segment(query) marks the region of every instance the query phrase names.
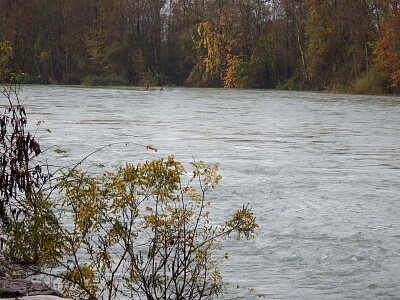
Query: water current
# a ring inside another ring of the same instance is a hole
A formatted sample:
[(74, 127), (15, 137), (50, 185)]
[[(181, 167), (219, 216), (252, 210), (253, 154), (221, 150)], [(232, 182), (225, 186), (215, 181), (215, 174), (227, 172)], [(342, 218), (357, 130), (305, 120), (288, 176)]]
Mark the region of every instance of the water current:
[[(54, 157), (60, 166), (75, 162), (102, 146), (116, 142), (130, 142), (109, 147), (87, 158), (86, 164), (102, 163), (111, 168), (127, 162), (135, 162), (173, 154), (178, 160), (188, 163), (194, 159), (220, 163), (223, 179), (217, 189), (210, 194), (216, 219), (222, 218), (248, 202), (253, 208), (260, 227), (258, 236), (254, 240), (226, 242), (225, 247), (231, 257), (222, 267), (223, 278), (229, 283), (228, 292), (222, 299), (255, 298), (262, 292), (269, 299), (400, 299), (400, 97), (388, 97), (254, 90), (196, 89), (177, 88), (146, 92), (136, 88), (96, 88), (49, 86), (24, 86), (21, 91), (21, 97), (29, 97), (25, 102), (30, 122), (45, 120), (44, 127), (51, 129), (52, 133), (44, 135), (41, 141), (44, 146), (57, 145), (69, 152)], [(151, 145), (160, 149), (157, 154), (144, 150), (143, 145)], [(255, 288), (255, 293), (247, 293), (246, 288)]]

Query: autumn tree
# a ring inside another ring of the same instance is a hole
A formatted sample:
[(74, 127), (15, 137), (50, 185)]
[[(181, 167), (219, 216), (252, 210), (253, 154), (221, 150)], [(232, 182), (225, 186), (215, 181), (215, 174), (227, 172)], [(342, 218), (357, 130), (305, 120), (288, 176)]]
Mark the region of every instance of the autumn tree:
[(343, 86), (366, 70), (368, 59), (367, 55), (369, 22), (368, 13), (368, 5), (366, 0), (358, 0), (349, 2), (341, 0), (337, 1), (325, 0), (321, 1), (309, 0), (306, 3), (308, 11), (306, 23), (306, 32), (308, 39), (307, 59), (308, 63), (307, 69), (310, 82), (314, 87), (321, 88), (325, 88), (336, 85)]
[(8, 57), (10, 69), (14, 71), (22, 70), (28, 67), (30, 60), (30, 53), (23, 45), (30, 45), (31, 24), (29, 19), (27, 22), (24, 21), (31, 9), (31, 3), (24, 1), (14, 1), (0, 0), (0, 42), (2, 46), (3, 58)]
[(183, 85), (197, 62), (196, 50), (194, 51), (193, 39), (197, 34), (197, 26), (204, 20), (207, 5), (205, 0), (170, 0), (166, 2), (165, 13), (167, 14), (165, 26), (165, 38), (166, 42), (163, 49), (165, 55), (163, 57), (166, 59), (164, 67), (165, 73), (170, 77), (175, 79), (175, 83), (178, 84)]
[(206, 18), (197, 25), (197, 37), (195, 47), (197, 54), (197, 62), (188, 78), (188, 83), (203, 86), (244, 87), (248, 85), (248, 66), (253, 49), (254, 35), (251, 35), (251, 28), (254, 15), (253, 7), (254, 1), (210, 1), (209, 4)]
[(300, 12), (300, 5), (292, 1), (270, 1), (268, 2), (260, 2), (256, 7), (255, 22), (257, 25), (254, 32), (256, 32), (255, 37), (252, 56), (250, 62), (250, 74), (254, 74), (253, 82), (256, 87), (267, 88), (273, 88), (289, 79), (298, 75), (299, 71), (300, 62), (298, 45), (295, 37), (300, 31), (300, 40), (302, 40), (302, 24)]
[(286, 79), (288, 79), (299, 76), (303, 78), (306, 83), (308, 81), (307, 62), (305, 55), (305, 46), (306, 48), (305, 39), (304, 25), (306, 14), (305, 0), (284, 0), (280, 2), (283, 12), (283, 17), (285, 21), (285, 31), (284, 35), (286, 39), (284, 48), (285, 58)]
[(377, 39), (375, 52), (377, 64), (383, 66), (388, 70), (390, 78), (389, 88), (398, 94), (400, 87), (400, 1), (384, 1), (381, 3), (382, 15), (379, 25), (379, 30)]

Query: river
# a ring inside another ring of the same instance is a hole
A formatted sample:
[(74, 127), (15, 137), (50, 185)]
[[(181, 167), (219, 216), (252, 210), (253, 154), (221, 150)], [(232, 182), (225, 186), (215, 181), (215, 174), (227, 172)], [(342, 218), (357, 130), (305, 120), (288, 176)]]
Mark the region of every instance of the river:
[[(50, 86), (23, 86), (20, 95), (30, 97), (24, 101), (30, 122), (44, 120), (43, 126), (53, 132), (40, 138), (43, 148), (54, 145), (67, 150), (66, 154), (54, 156), (60, 166), (75, 162), (102, 146), (117, 142), (125, 143), (106, 148), (88, 158), (86, 166), (98, 161), (111, 168), (127, 162), (136, 162), (172, 154), (179, 160), (188, 163), (194, 159), (220, 163), (222, 182), (210, 195), (217, 220), (248, 202), (253, 208), (260, 226), (258, 235), (254, 240), (225, 242), (225, 247), (231, 257), (222, 267), (223, 278), (229, 283), (228, 292), (222, 299), (256, 298), (259, 293), (266, 294), (266, 299), (400, 299), (400, 97), (366, 96), (281, 91), (177, 88), (146, 92), (136, 88), (97, 88)], [(159, 148), (158, 154), (144, 149), (145, 144)], [(246, 288), (255, 288), (255, 293), (247, 293)]]

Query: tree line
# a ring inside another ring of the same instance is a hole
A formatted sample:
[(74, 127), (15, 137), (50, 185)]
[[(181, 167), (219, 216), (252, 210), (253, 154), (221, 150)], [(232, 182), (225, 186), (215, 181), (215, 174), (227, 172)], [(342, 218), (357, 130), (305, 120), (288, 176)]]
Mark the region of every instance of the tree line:
[(361, 93), (398, 93), (400, 81), (400, 1), (390, 0), (152, 0), (0, 0), (0, 68), (26, 72), (25, 82), (45, 83), (80, 84), (181, 85), (202, 87), (265, 88), (335, 90), (351, 90)]

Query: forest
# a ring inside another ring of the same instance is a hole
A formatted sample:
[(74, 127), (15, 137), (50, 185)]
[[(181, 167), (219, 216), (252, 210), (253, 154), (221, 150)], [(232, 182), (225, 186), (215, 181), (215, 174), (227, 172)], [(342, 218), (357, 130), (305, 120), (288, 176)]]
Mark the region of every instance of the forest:
[(400, 92), (400, 1), (392, 0), (118, 0), (0, 0), (0, 76), (15, 72), (24, 72), (22, 83), (105, 85), (132, 85), (149, 86), (172, 85), (198, 87), (250, 88), (273, 88), (295, 90), (320, 90), (375, 94)]

